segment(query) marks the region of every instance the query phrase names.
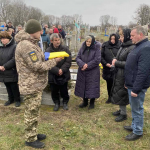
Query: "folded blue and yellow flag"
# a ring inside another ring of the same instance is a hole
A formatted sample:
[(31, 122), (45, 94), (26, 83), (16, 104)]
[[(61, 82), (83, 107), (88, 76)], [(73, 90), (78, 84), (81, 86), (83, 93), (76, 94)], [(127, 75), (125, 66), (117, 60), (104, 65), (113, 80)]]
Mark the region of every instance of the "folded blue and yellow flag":
[(69, 57), (69, 54), (64, 51), (60, 51), (62, 52), (54, 52), (48, 53), (50, 52), (45, 52), (45, 59), (46, 61), (50, 59), (62, 57), (62, 58), (67, 57)]

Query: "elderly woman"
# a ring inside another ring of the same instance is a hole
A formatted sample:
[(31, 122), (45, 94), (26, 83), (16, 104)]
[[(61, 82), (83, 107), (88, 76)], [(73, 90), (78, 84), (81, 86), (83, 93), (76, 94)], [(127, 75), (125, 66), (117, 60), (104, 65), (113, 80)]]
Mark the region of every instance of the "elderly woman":
[(112, 70), (111, 72), (112, 65), (112, 61), (114, 57), (116, 57), (118, 50), (119, 52), (120, 46), (120, 42), (118, 40), (118, 36), (115, 34), (111, 34), (109, 40), (110, 41), (108, 41), (104, 43), (103, 42), (101, 53), (101, 62), (103, 66), (103, 74), (102, 76), (104, 80), (106, 80), (107, 85), (108, 99), (106, 102), (107, 103), (111, 103), (110, 96), (111, 91), (113, 83), (113, 76), (114, 74)]
[(101, 60), (100, 43), (95, 41), (95, 40), (94, 36), (91, 35), (86, 37), (86, 40), (82, 45), (81, 49), (80, 49), (76, 59), (77, 65), (79, 66), (78, 71), (76, 84), (75, 91), (75, 95), (80, 97), (83, 98), (83, 103), (78, 106), (81, 108), (83, 108), (87, 106), (88, 104), (88, 99), (90, 99), (90, 102), (89, 109), (93, 109), (94, 107), (95, 98), (99, 98), (100, 96), (100, 73), (99, 64)]
[(20, 106), (20, 95), (18, 86), (17, 81), (18, 83), (18, 75), (16, 70), (15, 57), (15, 52), (16, 46), (13, 39), (9, 34), (7, 31), (4, 31), (0, 32), (0, 82), (4, 82), (5, 85), (8, 93), (8, 101), (3, 105), (7, 106), (14, 102), (15, 100), (15, 106), (18, 107)]
[(113, 65), (115, 66), (115, 73), (113, 85), (111, 92), (111, 102), (114, 104), (119, 105), (120, 109), (120, 110), (113, 113), (114, 116), (118, 116), (115, 120), (116, 122), (120, 122), (127, 119), (126, 109), (126, 105), (129, 104), (128, 94), (127, 90), (124, 86), (125, 83), (124, 70), (125, 65), (128, 54), (133, 50), (134, 46), (130, 38), (130, 34), (131, 30), (129, 29), (123, 29), (123, 30), (119, 32), (120, 38), (120, 39), (122, 43), (120, 50), (119, 50), (115, 59), (113, 59), (112, 64)]

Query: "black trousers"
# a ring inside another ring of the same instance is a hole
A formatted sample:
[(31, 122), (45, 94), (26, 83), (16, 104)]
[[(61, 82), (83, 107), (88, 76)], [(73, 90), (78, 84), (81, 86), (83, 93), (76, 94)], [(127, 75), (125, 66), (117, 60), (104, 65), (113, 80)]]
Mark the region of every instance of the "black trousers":
[(107, 87), (108, 95), (110, 98), (111, 91), (113, 84), (113, 79), (112, 78), (108, 80), (106, 80), (107, 84)]
[(15, 102), (13, 101), (20, 102), (20, 95), (19, 88), (17, 82), (6, 82), (4, 83), (5, 85), (7, 90), (8, 96), (8, 100), (11, 102)]
[(50, 85), (51, 95), (54, 103), (56, 104), (56, 103), (60, 104), (60, 95), (63, 99), (63, 103), (66, 103), (67, 104), (69, 100), (68, 90), (67, 85), (68, 87), (68, 82), (67, 82), (63, 85), (59, 85), (52, 83), (50, 83)]

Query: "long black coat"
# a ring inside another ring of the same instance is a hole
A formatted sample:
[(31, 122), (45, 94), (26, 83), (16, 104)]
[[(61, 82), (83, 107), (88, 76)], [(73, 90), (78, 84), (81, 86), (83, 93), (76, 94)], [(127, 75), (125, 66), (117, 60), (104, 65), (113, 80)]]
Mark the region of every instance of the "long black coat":
[(5, 46), (3, 46), (3, 45), (0, 40), (0, 66), (4, 66), (5, 70), (6, 71), (0, 71), (0, 82), (18, 82), (18, 76), (16, 68), (15, 59), (15, 55), (16, 45), (14, 41), (14, 39), (11, 39), (9, 43)]
[[(79, 97), (86, 98), (90, 98), (88, 99), (95, 98), (99, 98), (100, 96), (100, 73), (99, 64), (101, 60), (100, 45), (100, 43), (98, 42), (94, 42), (96, 43), (92, 46), (91, 47), (89, 51), (87, 49), (84, 53), (85, 47), (85, 42), (84, 42), (76, 58), (76, 61), (79, 67), (78, 71), (76, 84), (75, 91), (75, 95)], [(84, 71), (81, 70), (85, 63), (86, 64), (88, 65), (88, 68)]]
[(114, 77), (113, 86), (111, 92), (111, 102), (114, 104), (121, 105), (125, 105), (129, 104), (128, 94), (127, 90), (124, 86), (125, 82), (124, 71), (126, 60), (128, 55), (131, 51), (132, 49), (133, 51), (134, 46), (131, 41), (129, 41), (127, 42), (122, 44), (122, 45), (119, 51), (118, 51), (116, 59), (117, 59), (116, 63), (115, 64), (115, 68), (116, 72)]
[[(71, 54), (69, 50), (66, 46), (62, 45), (60, 45), (58, 49), (55, 49), (53, 46), (53, 44), (51, 44), (50, 47), (49, 46), (46, 50), (46, 52), (59, 52), (64, 51), (70, 55), (69, 57), (66, 57), (63, 59), (54, 67), (49, 71), (48, 79), (49, 83), (62, 84), (63, 84), (69, 80), (70, 80), (70, 72), (69, 70), (71, 66), (71, 63), (72, 59)], [(59, 71), (59, 69), (62, 69), (63, 73), (63, 75), (61, 76), (58, 75)]]
[(101, 62), (103, 66), (103, 79), (108, 80), (109, 76), (110, 77), (112, 72), (111, 72), (109, 67), (106, 66), (107, 63), (112, 64), (112, 61), (114, 57), (116, 57), (118, 50), (119, 52), (120, 46), (120, 42), (119, 42), (115, 45), (110, 45), (109, 41), (108, 41), (104, 43), (103, 42), (101, 53)]

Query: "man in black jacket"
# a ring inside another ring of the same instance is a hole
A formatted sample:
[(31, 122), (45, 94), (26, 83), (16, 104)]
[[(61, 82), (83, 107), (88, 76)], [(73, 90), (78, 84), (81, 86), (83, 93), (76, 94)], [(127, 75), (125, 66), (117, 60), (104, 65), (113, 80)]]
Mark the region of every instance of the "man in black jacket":
[(60, 99), (59, 92), (63, 100), (63, 108), (64, 110), (68, 110), (68, 108), (67, 104), (69, 100), (68, 89), (67, 90), (68, 80), (70, 80), (70, 73), (69, 69), (71, 66), (71, 60), (72, 60), (70, 51), (69, 50), (66, 46), (61, 45), (60, 38), (58, 34), (57, 33), (55, 33), (50, 36), (51, 44), (49, 48), (47, 48), (46, 52), (58, 52), (63, 51), (67, 52), (70, 56), (65, 58), (61, 61), (54, 67), (49, 71), (49, 81), (50, 85), (51, 93), (52, 98), (55, 104), (54, 109), (54, 111), (58, 111), (60, 106)]
[(13, 29), (12, 36), (14, 37), (15, 36), (15, 32), (16, 32), (14, 27), (12, 26), (12, 22), (8, 22), (7, 26), (6, 24), (7, 30), (10, 28)]
[(61, 34), (62, 38), (65, 39), (66, 34), (64, 30), (63, 30), (61, 25), (58, 25), (58, 29), (60, 34)]
[(144, 28), (140, 26), (137, 26), (132, 30), (131, 35), (132, 42), (136, 45), (135, 47), (128, 56), (125, 67), (125, 85), (128, 89), (129, 99), (131, 107), (132, 113), (132, 124), (131, 126), (127, 126), (123, 127), (127, 130), (132, 131), (134, 132), (127, 136), (126, 135), (126, 140), (135, 140), (139, 138), (143, 135), (143, 126), (144, 110), (143, 105), (145, 96), (145, 92), (146, 92), (150, 85), (150, 42), (145, 36), (146, 34)]

